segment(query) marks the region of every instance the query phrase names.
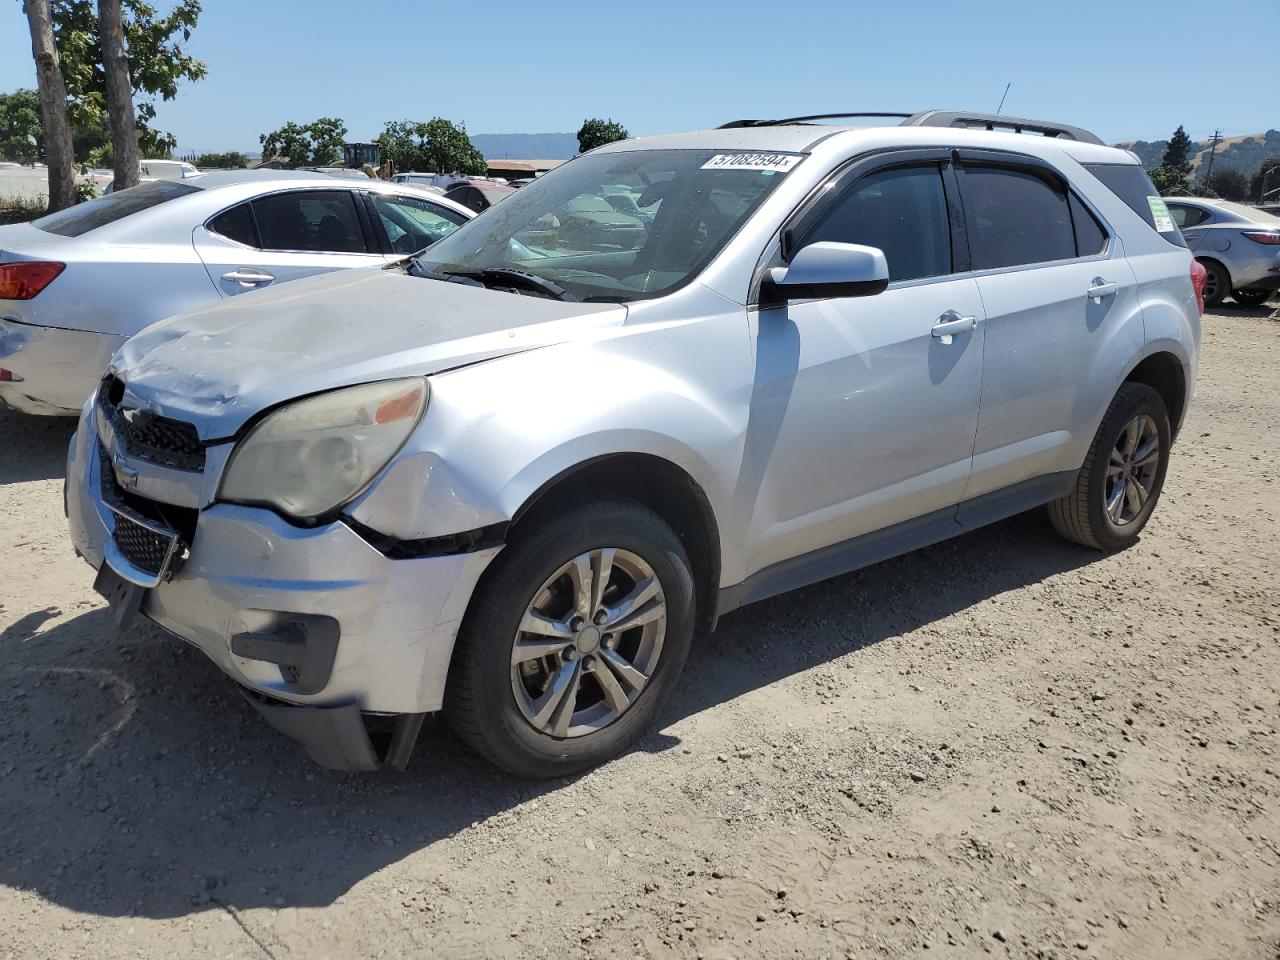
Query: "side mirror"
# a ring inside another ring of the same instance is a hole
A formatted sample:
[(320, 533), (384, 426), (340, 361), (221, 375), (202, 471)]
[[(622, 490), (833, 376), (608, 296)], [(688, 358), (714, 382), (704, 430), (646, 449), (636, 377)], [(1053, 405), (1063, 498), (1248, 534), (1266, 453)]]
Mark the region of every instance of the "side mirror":
[(768, 269), (764, 278), (761, 291), (762, 305), (777, 305), (794, 299), (868, 296), (880, 294), (889, 284), (889, 272), (884, 252), (878, 248), (856, 244), (833, 242), (819, 242), (805, 246), (793, 256), (788, 266)]

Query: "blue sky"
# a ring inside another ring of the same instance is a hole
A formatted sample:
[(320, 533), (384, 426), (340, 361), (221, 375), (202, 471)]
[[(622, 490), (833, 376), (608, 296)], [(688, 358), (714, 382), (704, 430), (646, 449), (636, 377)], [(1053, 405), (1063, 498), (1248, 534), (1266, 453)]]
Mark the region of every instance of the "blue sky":
[[(1268, 70), (1222, 69), (1232, 44), (1218, 41), (1212, 64), (1199, 53), (1208, 23), (1243, 38), (1277, 25), (1279, 0), (869, 0), (735, 0), (651, 0), (630, 4), (550, 0), (539, 3), (434, 4), (419, 0), (207, 0), (190, 48), (209, 65), (207, 80), (184, 86), (177, 99), (160, 105), (157, 125), (178, 135), (180, 150), (258, 149), (258, 134), (291, 121), (333, 114), (344, 119), (354, 140), (374, 136), (385, 120), (445, 116), (478, 133), (575, 131), (587, 116), (612, 116), (637, 135), (701, 128), (739, 117), (780, 116), (845, 109), (913, 111), (933, 107), (994, 111), (1006, 82), (1013, 82), (1004, 112), (1075, 123), (1092, 129), (1106, 140), (1165, 138), (1179, 122), (1198, 140), (1219, 127), (1228, 135), (1280, 127), (1280, 102)], [(0, 92), (35, 84), (29, 40), (19, 2), (0, 0)], [(1259, 52), (1245, 43), (1239, 56), (1251, 61)]]

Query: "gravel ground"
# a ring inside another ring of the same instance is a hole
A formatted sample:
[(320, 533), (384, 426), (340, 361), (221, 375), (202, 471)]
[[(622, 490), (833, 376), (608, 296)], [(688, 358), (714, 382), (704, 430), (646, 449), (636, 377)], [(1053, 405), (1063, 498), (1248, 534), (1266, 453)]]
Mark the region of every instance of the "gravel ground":
[(568, 783), (517, 784), (484, 765), (439, 728), (426, 730), (408, 773), (347, 776), (322, 771), (260, 721), (200, 653), (145, 626), (116, 638), (66, 535), (59, 494), (68, 424), (0, 415), (0, 957), (619, 957), (869, 957), (930, 956), (1280, 958), (1280, 636), (1277, 457), (1280, 452), (1280, 324), (1257, 309), (1207, 317), (1199, 395), (1175, 452), (1162, 503), (1139, 545), (1109, 557), (1058, 541), (1040, 512), (734, 614), (696, 643), (683, 688), (660, 727), (633, 754)]

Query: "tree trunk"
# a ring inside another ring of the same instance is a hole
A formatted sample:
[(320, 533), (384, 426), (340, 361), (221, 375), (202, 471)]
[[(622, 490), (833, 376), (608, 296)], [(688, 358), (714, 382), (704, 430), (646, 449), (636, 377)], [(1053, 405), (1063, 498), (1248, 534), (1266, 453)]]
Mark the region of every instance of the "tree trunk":
[(74, 150), (67, 108), (67, 95), (58, 52), (54, 43), (49, 0), (24, 0), (31, 35), (33, 58), (35, 62), (48, 174), (49, 211), (56, 211), (72, 206), (75, 202)]
[(137, 185), (140, 181), (140, 160), (129, 65), (126, 53), (120, 0), (98, 0), (99, 25), (113, 153), (114, 189), (119, 190)]

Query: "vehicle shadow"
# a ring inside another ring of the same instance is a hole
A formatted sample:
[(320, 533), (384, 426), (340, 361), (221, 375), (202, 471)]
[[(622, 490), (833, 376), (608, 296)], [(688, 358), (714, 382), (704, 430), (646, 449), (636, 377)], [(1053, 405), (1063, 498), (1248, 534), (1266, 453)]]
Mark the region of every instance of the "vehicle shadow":
[[(231, 904), (237, 907), (328, 905), (370, 874), (473, 824), (541, 795), (560, 790), (567, 782), (533, 783), (513, 780), (472, 755), (439, 725), (428, 725), (405, 774), (342, 775), (320, 769), (257, 717), (227, 680), (199, 652), (147, 625), (115, 638), (101, 609), (41, 630), (58, 611), (32, 610), (0, 636), (0, 882), (75, 911), (107, 916), (176, 917)], [(684, 683), (662, 721), (664, 727), (716, 704), (968, 608), (988, 598), (1090, 562), (1100, 554), (1058, 541), (1039, 512), (736, 612), (712, 635), (697, 638)], [(660, 753), (681, 742), (660, 728), (640, 743), (640, 752)]]
[(34, 416), (17, 412), (0, 405), (0, 487), (7, 484), (60, 478), (64, 475), (68, 443), (76, 425), (76, 418)]

